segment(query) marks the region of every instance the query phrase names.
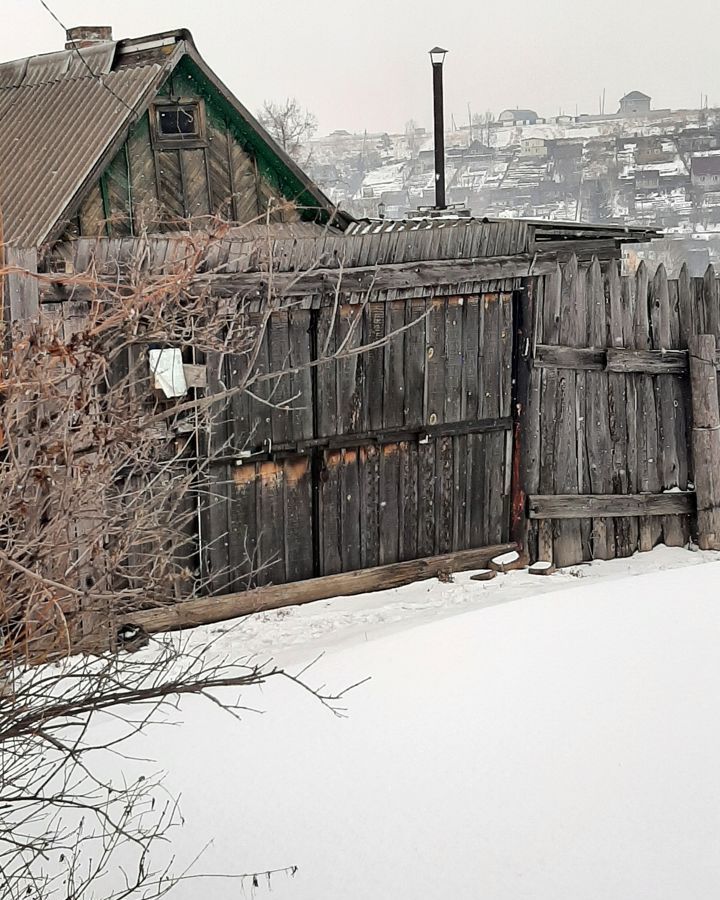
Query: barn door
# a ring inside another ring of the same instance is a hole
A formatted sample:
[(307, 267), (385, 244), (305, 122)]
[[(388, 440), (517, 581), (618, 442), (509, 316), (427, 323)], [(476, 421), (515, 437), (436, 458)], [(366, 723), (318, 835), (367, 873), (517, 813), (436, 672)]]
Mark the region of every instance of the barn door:
[[(317, 418), (321, 433), (328, 436), (333, 446), (324, 450), (317, 471), (317, 574), (330, 574), (504, 542), (508, 539), (510, 518), (512, 343), (513, 294), (507, 290), (478, 295), (370, 303), (364, 312), (353, 306), (342, 307), (331, 322), (332, 310), (321, 310), (320, 335), (332, 327), (337, 348), (350, 330), (352, 342), (370, 343), (386, 337), (384, 347), (337, 362), (331, 372), (320, 372)], [(356, 315), (363, 315), (362, 328), (352, 325)]]
[[(215, 467), (215, 486), (203, 519), (205, 556), (214, 591), (238, 590), (255, 584), (280, 583), (506, 542), (510, 531), (510, 482), (512, 441), (513, 293), (500, 290), (481, 294), (350, 304), (274, 314), (255, 365), (261, 371), (298, 370), (278, 381), (259, 384), (252, 395), (237, 395), (219, 421), (216, 443), (229, 444), (237, 457)], [(226, 358), (222, 382), (231, 386), (242, 377), (245, 359)], [(354, 352), (371, 343), (374, 350)]]

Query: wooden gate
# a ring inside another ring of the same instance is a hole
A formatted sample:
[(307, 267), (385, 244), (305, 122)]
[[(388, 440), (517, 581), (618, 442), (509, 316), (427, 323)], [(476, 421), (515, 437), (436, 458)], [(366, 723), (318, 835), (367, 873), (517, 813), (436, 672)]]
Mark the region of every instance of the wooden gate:
[[(261, 584), (281, 583), (504, 542), (509, 535), (512, 426), (513, 291), (508, 289), (479, 294), (346, 304), (329, 301), (309, 309), (293, 307), (271, 314), (254, 370), (260, 374), (286, 373), (258, 383), (226, 404), (213, 435), (214, 448), (227, 448), (212, 465), (213, 491), (201, 515), (202, 562), (215, 593)], [(210, 377), (211, 390), (234, 386), (247, 370), (248, 359), (228, 356)]]
[(581, 264), (573, 256), (560, 270), (529, 282), (518, 308), (520, 339), (524, 349), (518, 369), (519, 447), (518, 521), (528, 514), (524, 540), (530, 559), (551, 560), (562, 566), (596, 558), (624, 557), (659, 544), (682, 546), (694, 535), (695, 487), (708, 461), (692, 457), (690, 423), (699, 421), (694, 405), (704, 400), (697, 392), (690, 392), (688, 347), (695, 334), (720, 333), (719, 290), (713, 269), (702, 279), (690, 279), (684, 267), (678, 279), (670, 281), (661, 265), (651, 279), (643, 263), (635, 276), (620, 277), (617, 262)]

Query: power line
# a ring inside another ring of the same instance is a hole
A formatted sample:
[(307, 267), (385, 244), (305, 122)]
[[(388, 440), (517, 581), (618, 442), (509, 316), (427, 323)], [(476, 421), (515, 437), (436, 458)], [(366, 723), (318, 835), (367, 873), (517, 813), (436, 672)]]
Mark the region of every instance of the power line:
[(131, 106), (108, 85), (104, 82), (100, 73), (94, 72), (82, 53), (76, 42), (68, 35), (68, 30), (64, 24), (50, 7), (45, 0), (39, 0), (40, 3), (58, 25), (62, 28), (66, 35), (66, 38), (81, 61), (92, 77), (97, 78), (102, 87), (106, 90), (129, 111), (134, 115), (136, 111), (135, 107)]

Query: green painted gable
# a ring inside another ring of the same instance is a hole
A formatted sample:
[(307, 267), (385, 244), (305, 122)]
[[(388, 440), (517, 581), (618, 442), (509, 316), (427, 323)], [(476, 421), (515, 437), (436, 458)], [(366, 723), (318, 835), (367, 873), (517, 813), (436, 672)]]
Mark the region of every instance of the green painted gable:
[(156, 115), (153, 103), (132, 127), (127, 139), (95, 184), (89, 187), (67, 235), (122, 236), (137, 234), (143, 231), (165, 231), (185, 228), (187, 218), (194, 218), (194, 228), (202, 221), (197, 217), (218, 217), (226, 221), (241, 224), (262, 221), (327, 221), (328, 210), (318, 208), (318, 202), (275, 150), (203, 73), (188, 56), (183, 56), (156, 95), (159, 101), (198, 102), (202, 107), (204, 123), (201, 139), (190, 146), (166, 147), (154, 138), (151, 117)]

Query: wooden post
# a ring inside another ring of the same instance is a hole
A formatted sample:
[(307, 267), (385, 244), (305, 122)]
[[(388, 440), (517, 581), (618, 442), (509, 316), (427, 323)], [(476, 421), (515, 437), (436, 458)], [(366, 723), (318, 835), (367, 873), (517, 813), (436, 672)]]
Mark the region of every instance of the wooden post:
[(39, 312), (39, 291), (38, 282), (35, 276), (37, 272), (37, 252), (34, 248), (29, 250), (5, 246), (3, 250), (4, 262), (8, 269), (5, 286), (5, 300), (9, 320), (23, 331), (27, 332), (33, 320), (37, 320)]
[(702, 334), (689, 337), (689, 357), (693, 416), (692, 439), (693, 469), (697, 503), (697, 517), (698, 543), (701, 549), (720, 550), (720, 414), (715, 363), (716, 351), (716, 340), (714, 335)]

